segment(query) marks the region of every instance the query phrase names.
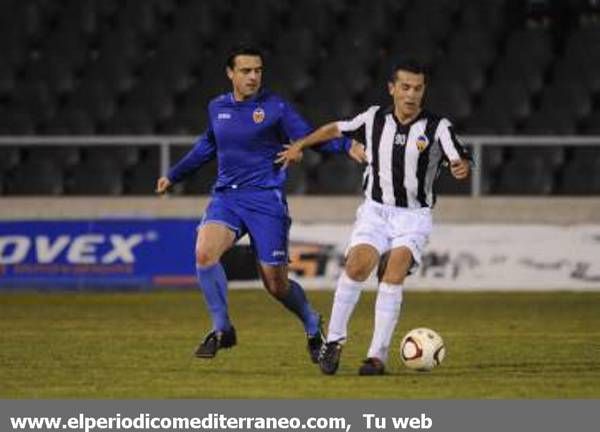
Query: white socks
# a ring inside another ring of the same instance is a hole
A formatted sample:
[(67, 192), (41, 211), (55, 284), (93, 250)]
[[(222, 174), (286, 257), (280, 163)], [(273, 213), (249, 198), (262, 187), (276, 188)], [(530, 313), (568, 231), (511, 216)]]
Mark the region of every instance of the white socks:
[(393, 333), (399, 318), (403, 295), (402, 290), (403, 286), (400, 284), (391, 284), (383, 282), (379, 284), (375, 307), (375, 326), (372, 341), (367, 356), (370, 357), (376, 357), (385, 363), (386, 362)]
[(350, 279), (344, 270), (340, 276), (337, 283), (332, 311), (330, 319), (327, 337), (327, 342), (345, 340), (347, 336), (347, 327), (349, 319), (359, 299), (363, 283)]

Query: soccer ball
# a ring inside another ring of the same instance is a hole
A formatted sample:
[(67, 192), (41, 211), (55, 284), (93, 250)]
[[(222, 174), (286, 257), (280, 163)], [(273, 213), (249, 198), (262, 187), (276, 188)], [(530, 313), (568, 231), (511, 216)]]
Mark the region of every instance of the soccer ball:
[(429, 371), (441, 364), (445, 357), (446, 351), (442, 337), (436, 332), (428, 328), (417, 328), (408, 332), (404, 337), (401, 343), (400, 350), (401, 359), (407, 368), (419, 371)]

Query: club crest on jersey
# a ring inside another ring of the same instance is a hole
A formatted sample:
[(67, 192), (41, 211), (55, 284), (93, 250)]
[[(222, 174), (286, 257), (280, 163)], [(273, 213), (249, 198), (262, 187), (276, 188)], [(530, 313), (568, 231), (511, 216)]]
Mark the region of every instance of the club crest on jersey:
[(252, 116), (253, 118), (254, 123), (259, 124), (263, 122), (265, 118), (265, 111), (261, 108), (256, 108), (253, 112)]
[(424, 151), (427, 147), (429, 143), (429, 142), (428, 138), (424, 135), (420, 135), (417, 139), (416, 142), (416, 146), (419, 151), (420, 152)]
[(406, 135), (402, 134), (396, 134), (394, 138), (394, 145), (405, 145), (406, 141)]

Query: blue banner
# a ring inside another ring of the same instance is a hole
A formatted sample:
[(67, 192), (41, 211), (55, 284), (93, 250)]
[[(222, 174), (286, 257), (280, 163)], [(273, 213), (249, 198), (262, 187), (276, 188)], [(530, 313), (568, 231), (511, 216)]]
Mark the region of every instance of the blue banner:
[(195, 283), (194, 247), (198, 220), (192, 219), (102, 219), (103, 220), (37, 221), (0, 222), (0, 288), (55, 286), (78, 288), (89, 286), (118, 286), (185, 285)]

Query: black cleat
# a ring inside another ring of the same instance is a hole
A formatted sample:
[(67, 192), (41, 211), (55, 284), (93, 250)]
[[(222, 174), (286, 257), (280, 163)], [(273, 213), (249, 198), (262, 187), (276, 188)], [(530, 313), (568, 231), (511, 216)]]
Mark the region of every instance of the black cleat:
[(312, 362), (316, 364), (319, 360), (320, 352), (325, 341), (325, 338), (322, 329), (322, 318), (323, 317), (319, 316), (318, 332), (312, 336), (308, 336), (307, 341), (307, 349), (309, 353)]
[(363, 361), (363, 365), (359, 369), (359, 375), (364, 376), (383, 375), (385, 372), (385, 367), (383, 362), (378, 358), (372, 357), (367, 359)]
[(323, 345), (319, 358), (319, 365), (321, 370), (324, 374), (331, 375), (335, 374), (339, 366), (341, 355), (342, 348), (342, 344), (337, 341), (327, 342), (327, 343)]
[(195, 356), (198, 358), (214, 358), (218, 350), (221, 349), (231, 348), (237, 344), (237, 340), (235, 328), (232, 326), (228, 331), (218, 332), (214, 330), (208, 333), (195, 351)]

